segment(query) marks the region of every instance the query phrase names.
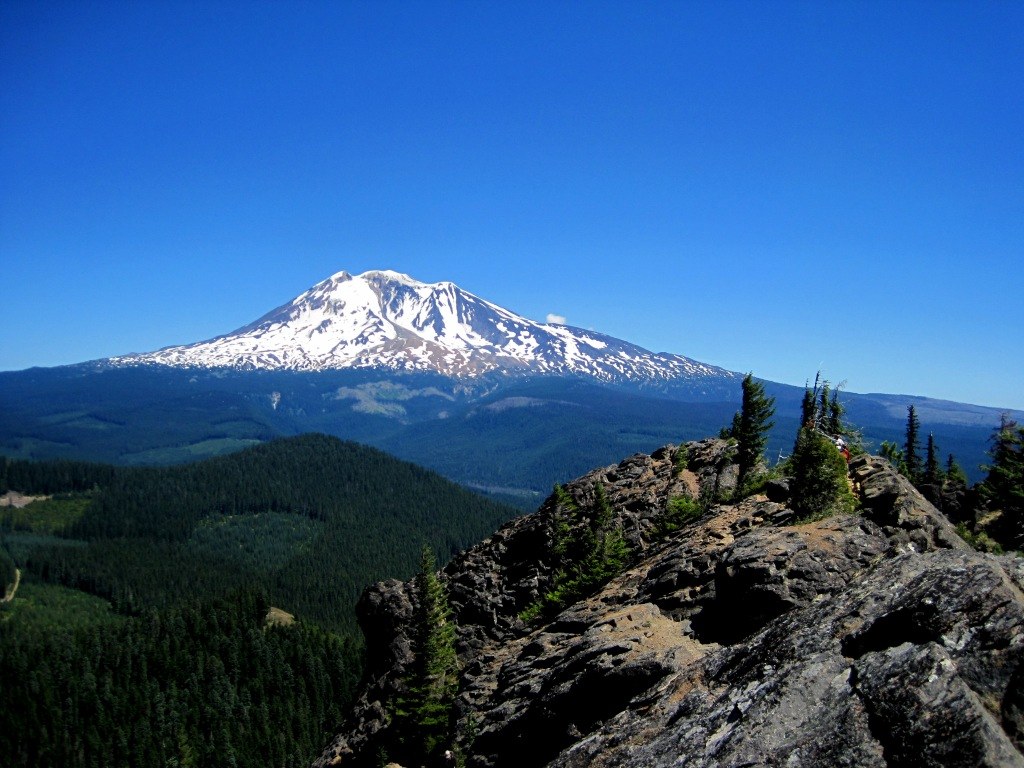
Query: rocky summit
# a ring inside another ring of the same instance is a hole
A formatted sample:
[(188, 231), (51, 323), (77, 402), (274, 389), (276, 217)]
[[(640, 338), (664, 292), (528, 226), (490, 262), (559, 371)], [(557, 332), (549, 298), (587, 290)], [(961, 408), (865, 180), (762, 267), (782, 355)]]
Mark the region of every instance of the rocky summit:
[[(1024, 766), (1024, 558), (977, 553), (965, 545), (945, 518), (882, 459), (864, 455), (851, 461), (851, 481), (861, 503), (858, 513), (802, 523), (787, 506), (787, 486), (779, 480), (736, 504), (713, 503), (735, 487), (736, 471), (727, 442), (706, 440), (630, 458), (582, 477), (551, 496), (536, 513), (512, 521), (479, 545), (457, 556), (441, 573), (457, 625), (460, 686), (456, 707), (460, 725), (453, 749), (467, 765), (482, 768), (576, 766)], [(374, 766), (386, 753), (392, 702), (400, 695), (413, 659), (411, 640), (417, 594), (413, 584), (391, 580), (367, 589), (358, 608), (368, 645), (367, 673), (352, 717), (315, 765)], [(567, 503), (593, 512), (604, 495), (630, 550), (629, 566), (597, 591), (543, 619), (526, 619), (558, 577), (553, 542)], [(667, 526), (675, 498), (704, 499), (696, 518)]]

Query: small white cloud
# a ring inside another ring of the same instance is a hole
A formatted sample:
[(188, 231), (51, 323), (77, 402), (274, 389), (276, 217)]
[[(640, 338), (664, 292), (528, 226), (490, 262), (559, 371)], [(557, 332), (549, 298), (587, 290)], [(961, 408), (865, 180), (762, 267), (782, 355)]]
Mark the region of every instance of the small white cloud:
[(564, 325), (566, 322), (566, 317), (552, 313), (548, 313), (546, 317), (546, 322), (549, 324), (560, 324)]

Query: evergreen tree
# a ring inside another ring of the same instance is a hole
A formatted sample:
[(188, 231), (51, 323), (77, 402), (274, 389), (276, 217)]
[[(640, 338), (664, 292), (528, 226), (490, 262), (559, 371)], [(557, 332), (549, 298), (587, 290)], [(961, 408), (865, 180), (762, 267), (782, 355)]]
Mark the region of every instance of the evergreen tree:
[(414, 660), (409, 674), (405, 681), (407, 692), (397, 703), (395, 718), (397, 750), (405, 760), (413, 763), (432, 762), (452, 741), (455, 696), (458, 688), (458, 666), (455, 648), (455, 628), (448, 602), (446, 588), (437, 575), (434, 554), (428, 546), (423, 546), (420, 568), (415, 580), (416, 602), (412, 642)]
[(821, 376), (820, 371), (816, 375), (813, 390), (805, 384), (805, 390), (801, 404), (801, 427), (809, 426), (814, 429), (817, 412), (817, 394), (820, 384), (820, 378)]
[(817, 415), (817, 425), (823, 432), (829, 432), (828, 425), (829, 404), (831, 389), (830, 382), (824, 379), (821, 384), (818, 398)]
[(583, 591), (590, 591), (605, 583), (620, 572), (628, 561), (630, 551), (620, 528), (612, 525), (613, 519), (613, 511), (602, 484), (595, 485), (595, 506), (589, 531), (589, 536), (585, 536), (585, 544), (588, 550), (581, 566), (580, 575), (581, 579), (580, 586)]
[(554, 572), (551, 588), (537, 601), (520, 613), (520, 618), (528, 622), (541, 615), (550, 615), (594, 591), (623, 570), (630, 558), (630, 551), (620, 526), (613, 524), (613, 511), (602, 484), (596, 483), (594, 487), (595, 500), (588, 516), (581, 510), (562, 486), (556, 486), (554, 497), (556, 506), (549, 524), (551, 553)]
[(968, 480), (965, 472), (955, 460), (954, 454), (950, 453), (947, 459), (945, 473), (946, 480), (956, 482), (965, 487), (966, 487)]
[(736, 439), (741, 429), (741, 412), (737, 411), (733, 415), (731, 423), (729, 427), (724, 427), (720, 430), (719, 435), (720, 438), (725, 440), (732, 439)]
[(1024, 426), (1020, 426), (1003, 414), (999, 428), (992, 437), (993, 446), (989, 453), (993, 462), (987, 467), (988, 473), (979, 490), (980, 495), (989, 511), (1000, 513), (991, 529), (992, 536), (1007, 549), (1024, 550)]
[(816, 375), (813, 387), (806, 385), (801, 405), (801, 426), (807, 426), (833, 437), (843, 436), (852, 438), (853, 442), (859, 444), (861, 436), (843, 423), (844, 407), (839, 400), (839, 393), (842, 383), (834, 388), (827, 379), (823, 379), (820, 370)]
[(941, 508), (941, 503), (943, 479), (943, 474), (938, 461), (936, 446), (933, 433), (929, 433), (926, 445), (926, 457), (922, 474), (917, 487), (928, 501)]
[(951, 452), (947, 459), (945, 470), (942, 474), (943, 479), (942, 483), (941, 502), (940, 508), (952, 521), (957, 522), (962, 521), (967, 494), (968, 479), (964, 471), (956, 462)]
[(753, 379), (752, 374), (748, 373), (742, 381), (742, 402), (738, 420), (734, 419), (733, 437), (737, 440), (737, 462), (739, 467), (738, 488), (741, 491), (760, 461), (767, 442), (767, 434), (775, 424), (771, 420), (774, 414), (774, 398), (766, 396), (763, 384)]
[(839, 386), (833, 392), (828, 404), (826, 419), (826, 430), (832, 435), (837, 437), (847, 433), (842, 421), (842, 417), (845, 412), (845, 408), (841, 404), (838, 399), (839, 391)]
[(16, 566), (14, 561), (7, 550), (1, 537), (0, 539), (0, 599), (2, 599), (8, 590), (12, 587), (16, 579)]
[(801, 520), (810, 520), (853, 509), (855, 502), (848, 481), (848, 466), (832, 437), (851, 436), (859, 444), (859, 436), (843, 424), (842, 417), (844, 410), (838, 399), (838, 387), (833, 390), (827, 380), (823, 380), (819, 371), (816, 375), (813, 389), (806, 387), (801, 406), (801, 424), (789, 463), (791, 477), (791, 504)]
[(934, 434), (929, 432), (926, 445), (926, 455), (923, 478), (925, 483), (930, 484), (937, 484), (941, 482), (941, 472), (937, 457), (937, 448), (934, 439)]
[(905, 477), (907, 473), (906, 464), (902, 450), (894, 442), (883, 441), (880, 446), (879, 452), (882, 457), (888, 460), (894, 469)]
[(791, 485), (791, 505), (801, 520), (815, 519), (838, 513), (853, 510), (854, 500), (847, 481), (848, 469), (845, 459), (831, 440), (811, 427), (802, 427), (799, 432), (794, 452), (790, 459)]
[(906, 431), (906, 437), (903, 452), (904, 459), (906, 466), (906, 475), (915, 484), (921, 480), (922, 467), (921, 460), (918, 452), (920, 424), (914, 406), (909, 404)]

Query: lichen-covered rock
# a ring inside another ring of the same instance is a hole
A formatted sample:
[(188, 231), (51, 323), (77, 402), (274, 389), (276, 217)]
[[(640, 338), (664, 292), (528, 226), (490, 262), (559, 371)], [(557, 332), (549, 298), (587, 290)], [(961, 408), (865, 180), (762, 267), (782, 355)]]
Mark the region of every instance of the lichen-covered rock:
[(911, 766), (934, 765), (1021, 766), (1024, 762), (1004, 715), (1004, 701), (1019, 696), (1019, 672), (1024, 655), (1024, 600), (1006, 570), (1020, 569), (1020, 559), (967, 552), (937, 551), (921, 555), (905, 554), (883, 561), (845, 591), (781, 616), (744, 642), (715, 650), (668, 678), (657, 690), (638, 698), (585, 739), (563, 751), (551, 764), (560, 766), (777, 765), (798, 766), (875, 765)]
[(897, 473), (885, 459), (868, 455), (853, 458), (850, 464), (851, 478), (859, 489), (865, 517), (880, 525), (896, 546), (913, 548), (920, 552), (933, 547), (957, 549), (967, 549), (966, 545), (949, 523), (913, 486), (908, 479)]
[[(733, 475), (729, 443), (711, 440), (685, 445), (687, 463), (682, 471), (675, 446), (598, 470), (565, 487), (574, 504), (585, 510), (594, 504), (599, 482), (632, 549), (631, 565), (601, 589), (543, 624), (525, 624), (519, 614), (552, 584), (551, 525), (556, 498), (455, 559), (444, 571), (459, 626), (461, 742), (469, 766), (488, 768), (543, 766), (844, 766), (1024, 766), (1024, 558), (976, 554), (961, 542), (948, 522), (881, 458), (861, 457), (851, 462), (851, 477), (863, 503), (863, 512), (796, 526), (781, 493), (710, 506), (703, 516), (666, 535), (659, 521), (674, 496), (719, 498)], [(359, 610), (372, 652), (363, 692), (350, 722), (316, 765), (373, 766), (388, 723), (384, 704), (410, 661), (407, 635), (412, 609), (411, 586), (388, 581), (367, 591)]]

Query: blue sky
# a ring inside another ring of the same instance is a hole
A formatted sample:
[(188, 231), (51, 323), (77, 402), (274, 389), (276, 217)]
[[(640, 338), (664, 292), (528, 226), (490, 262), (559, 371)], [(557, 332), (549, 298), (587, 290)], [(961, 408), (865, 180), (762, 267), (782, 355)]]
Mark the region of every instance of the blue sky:
[(799, 3), (215, 2), (2, 2), (0, 10), (0, 370), (57, 365), (206, 339), (245, 324), (335, 272), (390, 268), (426, 281), (446, 280), (538, 321), (550, 314), (646, 346), (799, 386), (819, 368), (852, 391), (917, 394), (1002, 407), (1024, 408), (1024, 11), (1022, 3)]

